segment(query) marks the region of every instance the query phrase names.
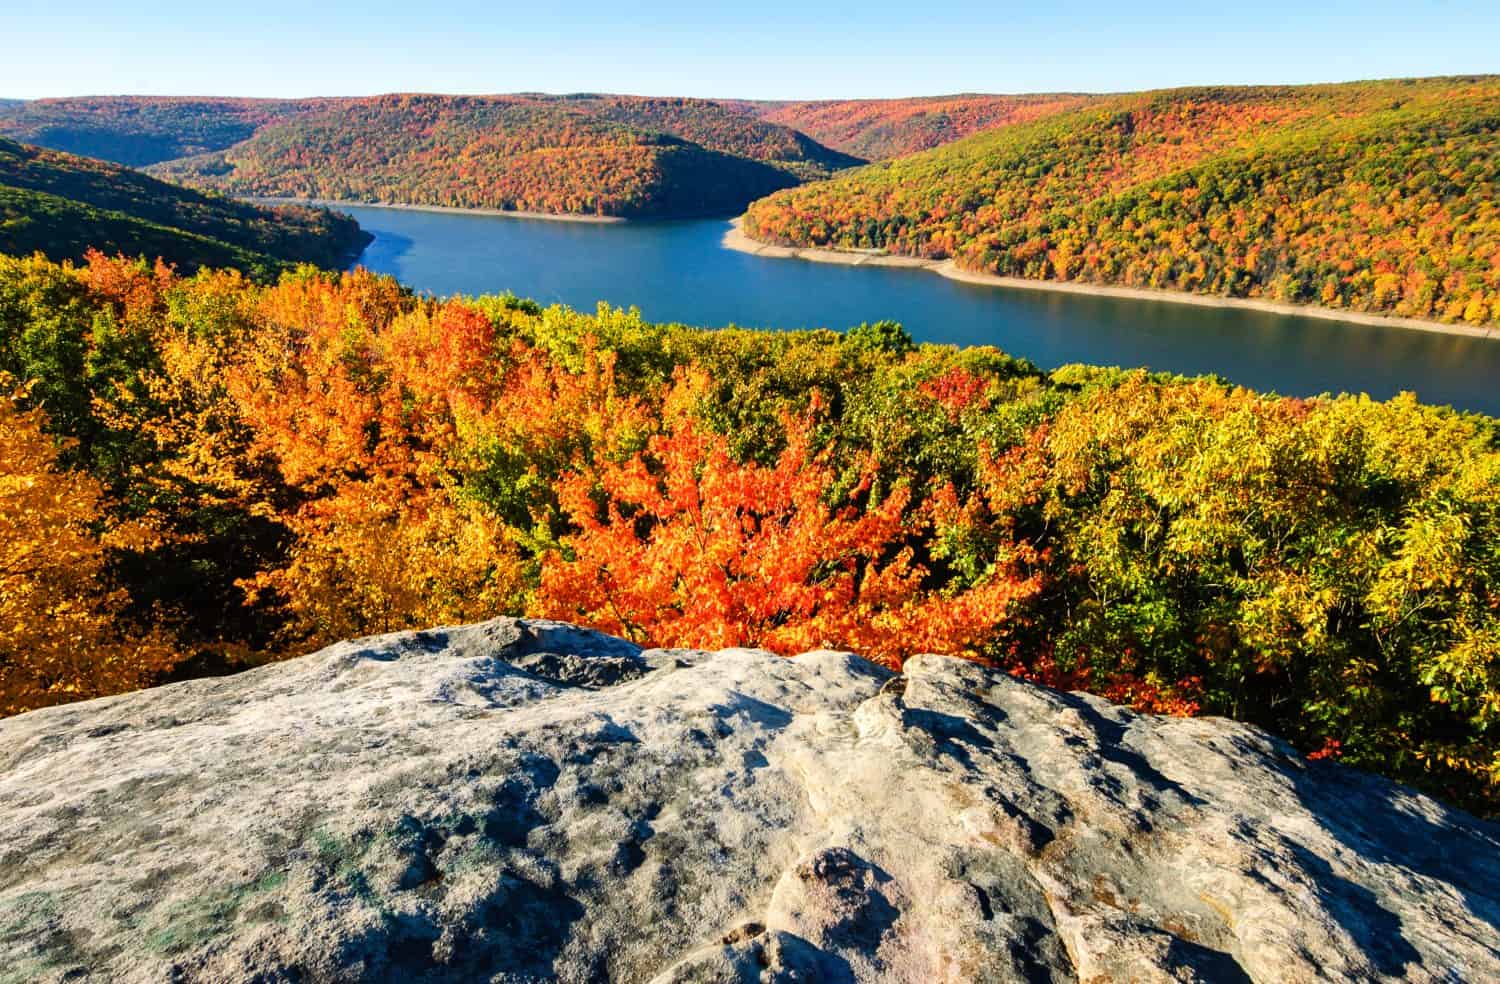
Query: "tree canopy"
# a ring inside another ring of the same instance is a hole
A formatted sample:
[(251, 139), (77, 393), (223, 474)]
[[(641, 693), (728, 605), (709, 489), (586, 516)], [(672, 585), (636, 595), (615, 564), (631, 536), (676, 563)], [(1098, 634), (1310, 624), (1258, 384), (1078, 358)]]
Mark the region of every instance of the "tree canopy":
[[(1074, 366), (1045, 373), (992, 349), (917, 345), (893, 322), (838, 332), (709, 331), (644, 322), (632, 311), (577, 312), (503, 296), (435, 301), (365, 271), (335, 274), (304, 267), (267, 286), (222, 270), (185, 275), (94, 253), (82, 267), (0, 257), (0, 371), (8, 374), (0, 507), (7, 548), (0, 704), (11, 711), (296, 654), (348, 636), (517, 612), (574, 619), (658, 645), (850, 648), (895, 666), (916, 652), (941, 650), (1160, 712), (1225, 714), (1266, 726), (1309, 754), (1341, 757), (1490, 814), (1500, 807), (1500, 422), (1398, 398), (1286, 399), (1201, 380)], [(57, 633), (94, 640), (82, 649), (48, 641)]]

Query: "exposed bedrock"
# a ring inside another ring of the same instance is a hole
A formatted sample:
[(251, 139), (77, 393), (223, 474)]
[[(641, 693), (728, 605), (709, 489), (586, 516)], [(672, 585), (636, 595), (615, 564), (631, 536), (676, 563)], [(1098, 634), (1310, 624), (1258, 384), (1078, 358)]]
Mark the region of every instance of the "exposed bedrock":
[(354, 641), (249, 673), (28, 713), (0, 724), (0, 981), (826, 981), (1500, 981), (1500, 829), (1382, 779), (1330, 764), (1310, 763), (1259, 730), (1218, 719), (1174, 719), (1135, 714), (1089, 696), (1051, 692), (961, 660), (923, 655), (897, 677), (849, 654), (655, 651), (559, 623), (507, 620)]

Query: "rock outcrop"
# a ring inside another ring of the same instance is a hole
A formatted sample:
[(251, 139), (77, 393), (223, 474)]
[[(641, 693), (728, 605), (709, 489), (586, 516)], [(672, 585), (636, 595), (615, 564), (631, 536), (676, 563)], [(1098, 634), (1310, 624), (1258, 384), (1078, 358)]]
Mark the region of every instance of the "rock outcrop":
[(1050, 692), (956, 659), (922, 656), (897, 677), (848, 654), (654, 651), (554, 622), (503, 621), (360, 640), (243, 674), (29, 713), (0, 724), (0, 981), (204, 981), (1175, 981), (1500, 981), (1500, 829), (1359, 771), (1305, 761), (1277, 740), (1231, 721), (1140, 716), (1091, 697)]

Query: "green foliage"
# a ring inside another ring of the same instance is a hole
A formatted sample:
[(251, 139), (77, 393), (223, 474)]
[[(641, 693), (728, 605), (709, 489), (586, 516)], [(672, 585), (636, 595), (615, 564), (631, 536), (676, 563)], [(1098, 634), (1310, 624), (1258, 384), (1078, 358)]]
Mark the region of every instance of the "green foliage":
[(107, 211), (52, 195), (0, 186), (0, 249), (12, 254), (39, 252), (58, 259), (82, 259), (91, 248), (128, 255), (158, 257), (189, 270), (206, 265), (231, 265), (259, 279), (271, 279), (284, 265), (268, 255), (255, 253), (208, 237), (152, 223), (121, 212)]
[(85, 365), (89, 362), (93, 320), (98, 311), (83, 283), (59, 266), (40, 260), (0, 256), (0, 372), (18, 380), (33, 381), (32, 398), (47, 408), (52, 424), (60, 433), (79, 440), (86, 446), (100, 428), (91, 411), (93, 395)]
[(881, 320), (873, 323), (863, 322), (849, 329), (845, 335), (845, 343), (855, 350), (866, 352), (882, 352), (899, 358), (914, 350), (915, 344), (909, 333), (899, 322), (888, 320)]
[(1495, 605), (1500, 578), (1495, 532), (1500, 521), (1500, 430), (1494, 421), (1423, 406), (1407, 395), (1382, 404), (1363, 398), (1310, 401), (1274, 399), (1206, 381), (1161, 382), (1138, 373), (1087, 391), (1064, 407), (1033, 442), (1035, 475), (1043, 491), (1037, 507), (1066, 562), (1054, 582), (1055, 627), (1048, 639), (1060, 664), (1105, 677), (1189, 681), (1205, 710), (1258, 722), (1310, 750), (1334, 740), (1349, 761), (1464, 796), (1475, 775), (1494, 777), (1497, 648)]
[(88, 249), (163, 259), (188, 271), (204, 266), (233, 266), (265, 280), (301, 261), (337, 268), (347, 264), (371, 238), (350, 218), (319, 209), (297, 208), (266, 209), (170, 185), (123, 167), (0, 140), (0, 251), (19, 255), (39, 250), (54, 259), (82, 259)]
[(747, 212), (745, 230), (761, 240), (795, 245), (884, 250), (922, 257), (952, 257), (962, 268), (1008, 276), (1179, 290), (1481, 324), (1500, 323), (1500, 157), (1493, 152), (1500, 129), (1500, 79), (1487, 77), (1394, 81), (1330, 86), (1188, 89), (1118, 96), (982, 133), (928, 152), (875, 165), (757, 202)]

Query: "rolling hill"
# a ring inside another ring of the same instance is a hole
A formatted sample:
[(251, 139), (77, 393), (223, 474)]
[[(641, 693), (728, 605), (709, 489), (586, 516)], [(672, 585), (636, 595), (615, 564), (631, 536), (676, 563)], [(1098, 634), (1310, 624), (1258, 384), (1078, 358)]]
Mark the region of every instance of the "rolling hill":
[(223, 151), (154, 166), (151, 172), (166, 179), (238, 195), (327, 199), (631, 217), (671, 217), (733, 213), (758, 197), (853, 161), (799, 136), (706, 101), (534, 96), (499, 97), (385, 96), (340, 102), (317, 112), (266, 126), (249, 139)]
[(1297, 87), (1199, 88), (1114, 96), (1072, 110), (996, 129), (923, 153), (858, 169), (819, 184), (782, 192), (750, 206), (744, 231), (761, 242), (879, 250), (928, 258), (952, 258), (962, 269), (1018, 277), (1177, 290), (1481, 324), (1500, 323), (1500, 77), (1466, 77)]
[(822, 178), (835, 171), (865, 163), (867, 159), (831, 149), (790, 124), (772, 120), (745, 121), (744, 115), (718, 103), (697, 99), (669, 98), (607, 97), (591, 99), (585, 97), (574, 103), (605, 119), (640, 129), (674, 135), (719, 152), (774, 164), (804, 178)]
[(795, 131), (708, 100), (651, 98), (585, 94), (562, 96), (521, 94), (509, 96), (404, 95), (295, 101), (124, 97), (48, 100), (0, 110), (0, 135), (142, 167), (173, 181), (244, 196), (295, 197), (625, 216), (677, 216), (734, 213), (759, 196), (863, 162), (858, 158), (830, 149)]
[(248, 138), (263, 125), (317, 109), (330, 100), (275, 100), (219, 98), (106, 96), (41, 99), (0, 107), (0, 136), (52, 149), (136, 167), (221, 149)]
[(927, 150), (985, 130), (1036, 119), (1083, 105), (1098, 97), (1070, 94), (1009, 95), (964, 94), (921, 98), (779, 102), (738, 101), (726, 105), (798, 131), (828, 147), (872, 161), (884, 160)]
[(345, 266), (371, 238), (350, 218), (321, 209), (303, 207), (263, 208), (168, 184), (122, 166), (0, 139), (0, 252), (25, 255), (38, 250), (55, 259), (80, 259), (89, 248), (162, 259), (187, 271), (203, 266), (233, 266), (253, 275), (269, 276), (293, 263), (308, 262), (327, 267)]

